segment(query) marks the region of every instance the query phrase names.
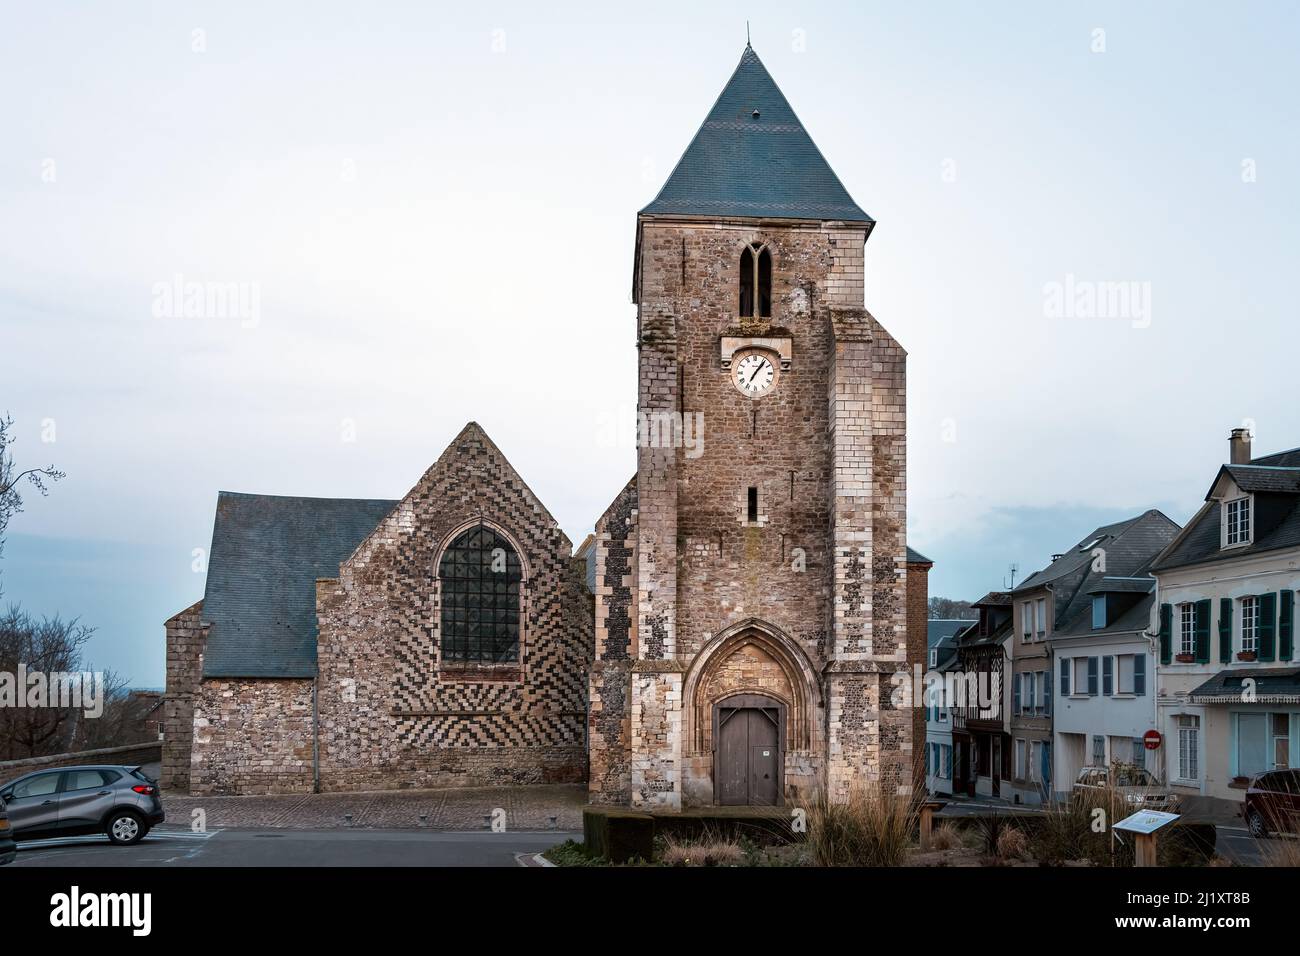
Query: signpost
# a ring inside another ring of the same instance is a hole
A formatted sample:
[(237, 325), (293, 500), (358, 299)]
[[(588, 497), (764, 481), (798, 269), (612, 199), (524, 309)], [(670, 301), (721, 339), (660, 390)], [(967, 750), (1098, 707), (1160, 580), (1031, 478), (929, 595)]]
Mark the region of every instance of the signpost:
[(1158, 831), (1179, 818), (1179, 814), (1151, 810), (1141, 810), (1114, 824), (1114, 829), (1135, 833), (1135, 865), (1139, 867), (1157, 867), (1157, 856), (1156, 837)]

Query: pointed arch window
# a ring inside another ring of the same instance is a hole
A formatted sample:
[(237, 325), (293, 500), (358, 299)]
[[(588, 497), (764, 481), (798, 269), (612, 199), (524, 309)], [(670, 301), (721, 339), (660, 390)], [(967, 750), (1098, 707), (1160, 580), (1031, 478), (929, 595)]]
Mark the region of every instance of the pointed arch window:
[(771, 274), (772, 270), (771, 253), (765, 245), (758, 243), (751, 243), (742, 251), (739, 269), (739, 313), (741, 317), (752, 317), (756, 316), (766, 318), (771, 316)]
[(515, 664), (519, 659), (521, 566), (519, 556), (509, 541), (489, 527), (479, 524), (457, 536), (444, 552), (439, 565), (441, 588), (441, 657), (443, 661), (474, 664)]

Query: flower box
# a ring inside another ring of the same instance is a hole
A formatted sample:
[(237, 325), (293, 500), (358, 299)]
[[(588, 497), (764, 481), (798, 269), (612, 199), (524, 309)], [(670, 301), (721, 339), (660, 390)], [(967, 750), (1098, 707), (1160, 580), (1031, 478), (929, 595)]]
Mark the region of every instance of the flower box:
[(1257, 660), (1257, 652), (1253, 651), (1240, 651), (1236, 656), (1238, 661), (1253, 662)]
[(1181, 653), (1174, 656), (1177, 663), (1195, 663), (1195, 654)]

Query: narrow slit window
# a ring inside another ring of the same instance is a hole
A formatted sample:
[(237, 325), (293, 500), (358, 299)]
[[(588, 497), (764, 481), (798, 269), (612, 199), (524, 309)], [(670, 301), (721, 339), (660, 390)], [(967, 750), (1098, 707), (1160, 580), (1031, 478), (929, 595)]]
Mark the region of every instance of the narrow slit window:
[(772, 257), (770, 252), (765, 246), (756, 243), (748, 246), (742, 251), (739, 267), (739, 315), (744, 318), (757, 316), (767, 318), (771, 316)]
[(747, 520), (752, 523), (758, 521), (758, 489), (755, 487), (748, 487), (747, 512)]
[(746, 247), (742, 253), (740, 263), (739, 314), (743, 317), (752, 317), (754, 313), (754, 265), (753, 254), (750, 248)]

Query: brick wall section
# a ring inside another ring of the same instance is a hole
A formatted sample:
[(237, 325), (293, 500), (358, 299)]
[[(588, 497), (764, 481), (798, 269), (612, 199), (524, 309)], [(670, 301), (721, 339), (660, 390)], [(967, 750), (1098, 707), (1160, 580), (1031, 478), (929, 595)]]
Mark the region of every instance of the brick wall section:
[[(907, 623), (907, 655), (910, 672), (915, 675), (918, 664), (923, 675), (928, 668), (928, 574), (932, 566), (928, 563), (908, 562), (907, 567), (906, 619)], [(923, 694), (924, 685), (912, 682), (912, 726), (913, 756), (912, 760), (913, 784), (918, 794), (925, 791), (925, 761), (926, 719)]]
[(624, 804), (630, 801), (631, 666), (636, 653), (636, 609), (637, 483), (633, 477), (595, 525), (596, 541), (595, 657), (590, 678), (588, 730), (589, 792), (591, 802), (598, 804)]
[[(322, 790), (572, 782), (587, 780), (586, 739), (587, 676), (592, 652), (592, 601), (585, 585), (585, 563), (572, 558), (569, 539), (481, 428), (472, 422), (341, 568), (338, 580), (318, 582), (320, 751)], [(513, 665), (470, 666), (440, 660), (441, 611), (437, 570), (442, 550), (458, 533), (482, 519), (514, 542), (525, 568), (520, 662)]]
[(181, 793), (189, 792), (193, 733), (194, 700), (199, 686), (208, 629), (201, 619), (203, 601), (199, 601), (165, 621), (166, 686), (163, 705), (162, 731), (164, 736), (161, 755), (160, 787), (164, 790)]

